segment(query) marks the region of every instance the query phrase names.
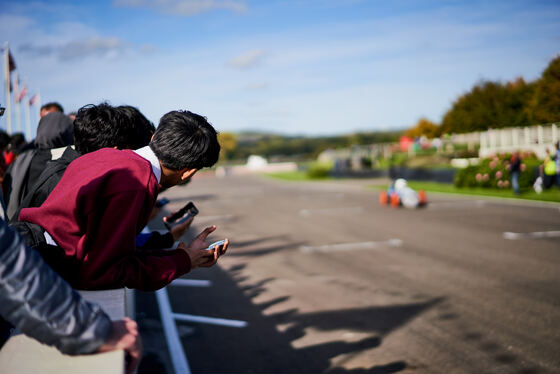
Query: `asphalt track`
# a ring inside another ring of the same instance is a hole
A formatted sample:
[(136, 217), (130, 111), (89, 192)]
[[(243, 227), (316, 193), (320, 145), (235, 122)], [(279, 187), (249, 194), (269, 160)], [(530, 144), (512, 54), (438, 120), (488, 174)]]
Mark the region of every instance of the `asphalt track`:
[[(509, 373), (527, 374), (560, 373), (560, 206), (428, 194), (429, 206), (415, 210), (390, 208), (378, 205), (378, 192), (364, 187), (376, 181), (285, 182), (253, 176), (214, 178), (210, 173), (203, 173), (187, 186), (176, 187), (161, 194), (171, 200), (168, 209), (173, 211), (192, 199), (200, 211), (191, 230), (197, 232), (214, 223), (219, 227), (209, 240), (229, 238), (232, 244), (227, 254), (212, 269), (197, 269), (184, 278), (211, 280), (212, 287), (167, 287), (174, 312), (247, 321), (248, 327), (238, 328), (215, 325), (179, 322), (179, 331), (192, 374), (225, 373)], [(138, 318), (147, 353), (157, 352), (171, 373), (153, 293), (139, 293), (137, 299)]]

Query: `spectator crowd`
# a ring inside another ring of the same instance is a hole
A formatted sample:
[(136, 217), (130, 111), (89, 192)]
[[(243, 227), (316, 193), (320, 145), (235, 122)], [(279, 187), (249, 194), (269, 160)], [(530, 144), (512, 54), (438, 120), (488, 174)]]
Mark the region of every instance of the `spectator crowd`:
[(135, 106), (115, 106), (105, 103), (84, 106), (70, 116), (65, 114), (60, 103), (50, 103), (42, 106), (35, 139), (27, 142), (22, 134), (8, 134), (0, 131), (0, 179), (1, 185), (0, 208), (0, 346), (16, 331), (26, 334), (67, 354), (86, 354), (121, 349), (126, 350), (128, 361), (127, 372), (133, 372), (140, 361), (142, 348), (136, 322), (128, 319), (113, 322), (100, 307), (83, 299), (76, 290), (103, 290), (125, 287), (142, 290), (158, 290), (196, 267), (212, 267), (226, 251), (229, 241), (209, 249), (207, 239), (217, 226), (206, 227), (192, 242), (175, 245), (190, 227), (193, 218), (177, 224), (164, 234), (157, 232), (141, 234), (150, 219), (156, 216), (158, 192), (188, 182), (199, 169), (212, 166), (217, 162), (220, 150), (216, 131), (206, 118), (189, 111), (172, 111), (162, 116), (156, 128)]

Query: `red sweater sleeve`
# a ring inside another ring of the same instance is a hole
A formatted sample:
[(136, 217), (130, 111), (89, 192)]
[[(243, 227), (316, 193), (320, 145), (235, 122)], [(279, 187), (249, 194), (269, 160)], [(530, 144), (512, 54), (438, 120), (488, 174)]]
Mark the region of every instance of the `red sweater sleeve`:
[(78, 286), (84, 289), (100, 289), (126, 287), (144, 290), (154, 290), (164, 287), (174, 279), (184, 274), (190, 270), (190, 260), (187, 254), (181, 249), (169, 251), (164, 255), (147, 254), (136, 249), (135, 239), (140, 225), (146, 224), (139, 221), (139, 217), (147, 217), (146, 209), (151, 209), (154, 197), (147, 194), (145, 190), (129, 190), (116, 193), (106, 197), (102, 204), (96, 204), (94, 209), (87, 214), (87, 226), (86, 233), (78, 243), (78, 250), (85, 254), (78, 276)]

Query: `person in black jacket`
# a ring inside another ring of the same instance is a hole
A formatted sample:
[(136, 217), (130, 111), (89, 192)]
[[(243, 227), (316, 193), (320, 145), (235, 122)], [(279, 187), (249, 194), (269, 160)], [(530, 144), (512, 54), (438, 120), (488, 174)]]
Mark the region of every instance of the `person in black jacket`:
[(47, 162), (52, 159), (51, 151), (56, 148), (65, 147), (73, 143), (73, 124), (69, 117), (59, 112), (53, 112), (41, 118), (37, 130), (37, 136), (33, 142), (34, 148), (21, 153), (8, 168), (4, 177), (3, 184), (3, 192), (7, 210), (8, 217), (12, 218), (18, 210), (25, 196), (43, 171)]
[(105, 312), (97, 305), (85, 300), (49, 266), (44, 262), (39, 253), (23, 245), (22, 239), (0, 218), (0, 317), (1, 326), (0, 347), (10, 334), (6, 320), (23, 333), (45, 344), (54, 346), (63, 353), (73, 355), (87, 354), (122, 349), (126, 351), (130, 360), (126, 370), (131, 374), (138, 364), (141, 354), (141, 343), (136, 323), (128, 318), (118, 321), (111, 321)]
[(522, 159), (516, 150), (512, 155), (509, 162), (509, 169), (511, 178), (511, 182), (513, 190), (515, 195), (520, 195), (520, 190), (519, 179), (522, 169), (523, 171), (524, 166), (522, 163)]

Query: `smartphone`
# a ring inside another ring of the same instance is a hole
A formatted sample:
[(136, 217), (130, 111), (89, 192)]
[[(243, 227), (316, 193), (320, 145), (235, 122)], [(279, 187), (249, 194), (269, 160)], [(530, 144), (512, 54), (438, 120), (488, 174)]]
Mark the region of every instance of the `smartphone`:
[(159, 208), (163, 207), (164, 206), (170, 202), (170, 200), (166, 198), (162, 198), (157, 200), (155, 206)]
[(209, 245), (206, 249), (207, 250), (209, 250), (213, 248), (224, 244), (225, 242), (225, 238), (224, 240), (220, 240), (213, 243)]
[(200, 212), (195, 206), (193, 202), (189, 202), (182, 208), (176, 212), (166, 217), (166, 221), (164, 221), (165, 226), (170, 229), (171, 224), (180, 219), (179, 223), (183, 223), (190, 218), (195, 216)]

